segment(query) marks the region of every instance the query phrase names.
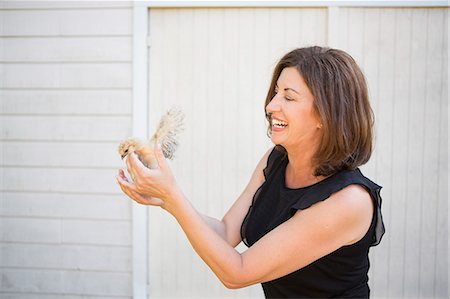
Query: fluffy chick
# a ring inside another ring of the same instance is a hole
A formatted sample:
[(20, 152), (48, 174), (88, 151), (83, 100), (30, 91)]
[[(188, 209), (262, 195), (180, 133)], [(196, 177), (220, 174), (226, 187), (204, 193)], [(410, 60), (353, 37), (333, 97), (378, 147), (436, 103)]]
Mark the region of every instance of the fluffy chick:
[(177, 136), (183, 129), (184, 114), (178, 108), (172, 108), (167, 113), (162, 116), (155, 132), (149, 141), (143, 141), (137, 138), (131, 137), (121, 142), (119, 146), (119, 153), (122, 159), (132, 152), (136, 153), (143, 164), (150, 168), (157, 168), (157, 163), (154, 150), (156, 144), (160, 144), (164, 156), (169, 159), (173, 159), (174, 153), (179, 144)]

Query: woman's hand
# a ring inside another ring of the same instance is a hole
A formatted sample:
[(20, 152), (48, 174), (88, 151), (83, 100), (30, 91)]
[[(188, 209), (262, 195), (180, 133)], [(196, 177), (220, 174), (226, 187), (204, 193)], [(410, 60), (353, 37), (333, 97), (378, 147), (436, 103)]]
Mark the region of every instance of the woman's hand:
[(132, 199), (141, 204), (160, 206), (164, 208), (168, 202), (169, 203), (172, 198), (172, 194), (176, 191), (178, 187), (160, 148), (155, 146), (155, 155), (158, 163), (158, 167), (154, 169), (150, 169), (144, 166), (135, 153), (129, 154), (126, 161), (128, 173), (130, 174), (134, 181), (129, 181), (126, 177), (123, 170), (119, 170), (119, 174), (116, 178), (123, 192)]

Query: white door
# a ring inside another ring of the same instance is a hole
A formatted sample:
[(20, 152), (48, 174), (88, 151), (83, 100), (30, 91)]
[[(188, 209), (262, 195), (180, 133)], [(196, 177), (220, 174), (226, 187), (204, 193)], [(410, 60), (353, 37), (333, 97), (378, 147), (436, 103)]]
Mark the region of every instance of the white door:
[[(347, 51), (356, 59), (367, 76), (377, 129), (375, 151), (371, 160), (363, 169), (364, 173), (383, 186), (384, 210), (387, 233), (381, 245), (371, 251), (370, 283), (373, 297), (447, 297), (447, 187), (447, 70), (447, 33), (448, 15), (446, 9), (410, 8), (346, 8), (276, 8), (150, 9), (149, 18), (150, 45), (149, 56), (149, 84), (150, 132), (154, 128), (161, 114), (175, 104), (186, 113), (186, 128), (181, 137), (181, 145), (172, 164), (176, 177), (186, 194), (200, 212), (221, 218), (246, 185), (257, 162), (271, 145), (266, 133), (264, 102), (273, 67), (283, 54), (297, 47), (329, 44)], [(149, 248), (150, 296), (154, 298), (188, 297), (192, 298), (263, 297), (260, 285), (236, 291), (227, 290), (196, 255), (174, 219), (157, 209), (150, 209)]]

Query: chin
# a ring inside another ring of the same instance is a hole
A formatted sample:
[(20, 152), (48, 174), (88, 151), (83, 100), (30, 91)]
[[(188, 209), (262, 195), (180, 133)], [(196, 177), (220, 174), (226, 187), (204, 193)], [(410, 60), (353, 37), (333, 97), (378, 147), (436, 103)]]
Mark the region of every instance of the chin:
[(282, 138), (277, 138), (277, 137), (272, 135), (271, 138), (272, 143), (275, 145), (285, 146), (284, 145), (283, 143), (284, 143)]

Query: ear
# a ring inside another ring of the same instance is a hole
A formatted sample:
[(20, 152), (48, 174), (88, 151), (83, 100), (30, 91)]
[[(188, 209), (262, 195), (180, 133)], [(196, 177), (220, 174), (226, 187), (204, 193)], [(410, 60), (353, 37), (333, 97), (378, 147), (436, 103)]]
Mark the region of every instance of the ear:
[(318, 123), (317, 125), (317, 129), (322, 129), (323, 125), (322, 123)]

